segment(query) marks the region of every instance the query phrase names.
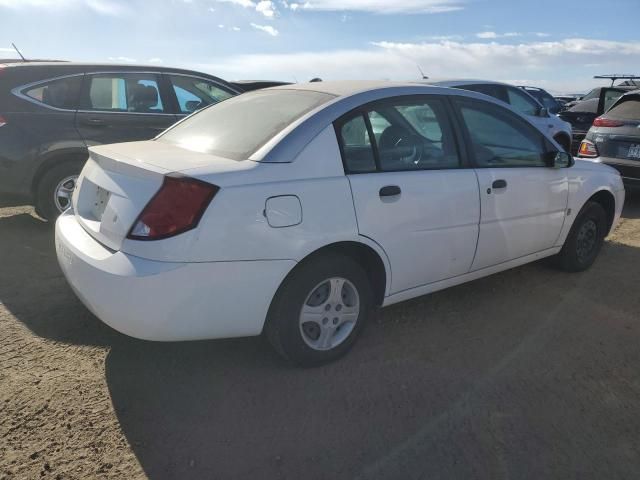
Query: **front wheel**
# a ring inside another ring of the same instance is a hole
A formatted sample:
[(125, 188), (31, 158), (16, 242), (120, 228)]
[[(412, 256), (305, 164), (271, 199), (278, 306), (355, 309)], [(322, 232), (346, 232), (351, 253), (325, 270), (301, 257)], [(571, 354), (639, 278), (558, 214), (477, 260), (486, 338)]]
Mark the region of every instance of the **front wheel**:
[(334, 360), (345, 354), (351, 347), (362, 330), (373, 309), (373, 298), (370, 283), (362, 267), (349, 257), (337, 254), (326, 254), (307, 261), (297, 267), (284, 282), (273, 301), (265, 328), (267, 337), (276, 350), (287, 359), (300, 366), (311, 366), (320, 365)]
[(593, 202), (588, 202), (579, 213), (557, 258), (559, 265), (563, 270), (571, 272), (578, 272), (586, 270), (593, 264), (601, 249), (607, 233), (607, 216), (605, 211), (599, 203)]

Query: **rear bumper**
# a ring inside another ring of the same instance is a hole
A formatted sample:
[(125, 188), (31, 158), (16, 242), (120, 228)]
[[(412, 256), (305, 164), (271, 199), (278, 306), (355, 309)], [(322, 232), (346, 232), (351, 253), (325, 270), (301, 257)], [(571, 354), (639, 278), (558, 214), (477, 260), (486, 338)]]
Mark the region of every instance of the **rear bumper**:
[(257, 335), (261, 333), (271, 301), (281, 282), (295, 264), (292, 260), (219, 262), (201, 263), (173, 263), (152, 261), (109, 250), (93, 239), (79, 224), (72, 213), (68, 212), (59, 217), (56, 224), (56, 250), (59, 263), (67, 280), (79, 298), (100, 320), (124, 334), (145, 340), (164, 341), (196, 340)]

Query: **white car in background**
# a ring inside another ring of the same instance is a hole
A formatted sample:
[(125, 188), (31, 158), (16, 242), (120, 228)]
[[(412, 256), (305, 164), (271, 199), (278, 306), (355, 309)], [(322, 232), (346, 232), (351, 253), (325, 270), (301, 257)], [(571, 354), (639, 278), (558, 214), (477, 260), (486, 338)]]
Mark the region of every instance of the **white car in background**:
[(520, 115), (502, 103), (470, 91), (420, 85), (379, 82), (326, 82), (281, 87), (247, 93), (207, 108), (170, 128), (154, 140), (93, 147), (69, 208), (56, 223), (56, 248), (60, 265), (73, 290), (97, 317), (121, 332), (138, 338), (163, 341), (190, 340), (259, 335), (263, 331), (277, 350), (296, 364), (313, 365), (336, 359), (350, 348), (376, 306), (386, 306), (553, 255), (565, 270), (580, 271), (592, 265), (606, 236), (619, 219), (625, 195), (620, 175), (610, 167), (574, 159)]
[(511, 85), (499, 82), (480, 80), (447, 80), (445, 81), (434, 81), (424, 82), (431, 85), (469, 90), (484, 94), (498, 99), (508, 104), (516, 111), (525, 116), (544, 133), (555, 140), (567, 152), (571, 152), (572, 136), (572, 128), (571, 124), (563, 120), (555, 114), (551, 113), (530, 94), (521, 88)]

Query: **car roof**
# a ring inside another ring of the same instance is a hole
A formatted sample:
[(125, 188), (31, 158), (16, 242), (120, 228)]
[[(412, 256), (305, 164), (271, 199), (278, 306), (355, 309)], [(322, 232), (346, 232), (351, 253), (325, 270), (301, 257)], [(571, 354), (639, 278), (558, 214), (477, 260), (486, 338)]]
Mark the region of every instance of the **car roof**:
[(397, 82), (382, 80), (378, 81), (366, 80), (345, 80), (343, 81), (329, 81), (300, 83), (275, 87), (272, 89), (299, 90), (303, 90), (329, 94), (338, 97), (345, 97), (369, 91), (391, 88), (397, 89), (403, 87), (412, 88), (416, 87), (416, 82)]
[(429, 79), (427, 80), (422, 80), (417, 83), (420, 83), (438, 86), (449, 87), (482, 84), (491, 85), (514, 86), (503, 82), (477, 79)]

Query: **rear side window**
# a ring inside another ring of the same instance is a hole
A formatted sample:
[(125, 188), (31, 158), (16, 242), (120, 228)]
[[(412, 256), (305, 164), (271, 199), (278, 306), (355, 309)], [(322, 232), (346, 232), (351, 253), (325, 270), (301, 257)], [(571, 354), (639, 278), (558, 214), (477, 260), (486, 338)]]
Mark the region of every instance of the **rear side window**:
[(624, 120), (634, 120), (640, 122), (640, 97), (634, 97), (620, 103), (614, 106), (606, 115), (609, 118)]
[(161, 99), (159, 85), (157, 76), (153, 74), (99, 74), (89, 76), (84, 94), (83, 109), (90, 110), (123, 112), (140, 113), (164, 113), (164, 107)]
[(481, 167), (542, 167), (546, 166), (543, 156), (544, 150), (544, 143), (542, 135), (536, 130), (508, 111), (487, 103), (473, 102), (466, 100), (455, 100), (459, 106), (462, 118), (467, 128), (471, 142), (471, 147), (476, 163)]
[(77, 108), (80, 91), (82, 83), (82, 76), (72, 76), (74, 77), (61, 78), (31, 87), (22, 91), (23, 94), (36, 101), (52, 107), (71, 110), (76, 110)]
[(508, 98), (507, 98), (502, 85), (490, 84), (475, 84), (471, 85), (466, 85), (455, 87), (460, 89), (472, 91), (490, 96), (492, 97), (508, 103)]
[(160, 136), (158, 140), (178, 145), (189, 150), (212, 154), (235, 160), (246, 160), (261, 147), (296, 120), (317, 107), (335, 98), (332, 94), (309, 91), (280, 89), (276, 90), (260, 90), (243, 94), (211, 106), (177, 124)]
[(199, 78), (179, 75), (168, 75), (178, 102), (179, 108), (181, 113), (188, 114), (212, 104), (231, 98), (235, 94), (222, 88), (213, 82)]
[(455, 141), (446, 110), (441, 101), (436, 98), (403, 97), (374, 103), (352, 118), (348, 117), (335, 123), (347, 173), (364, 173), (376, 171), (400, 171), (459, 168), (460, 162)]

